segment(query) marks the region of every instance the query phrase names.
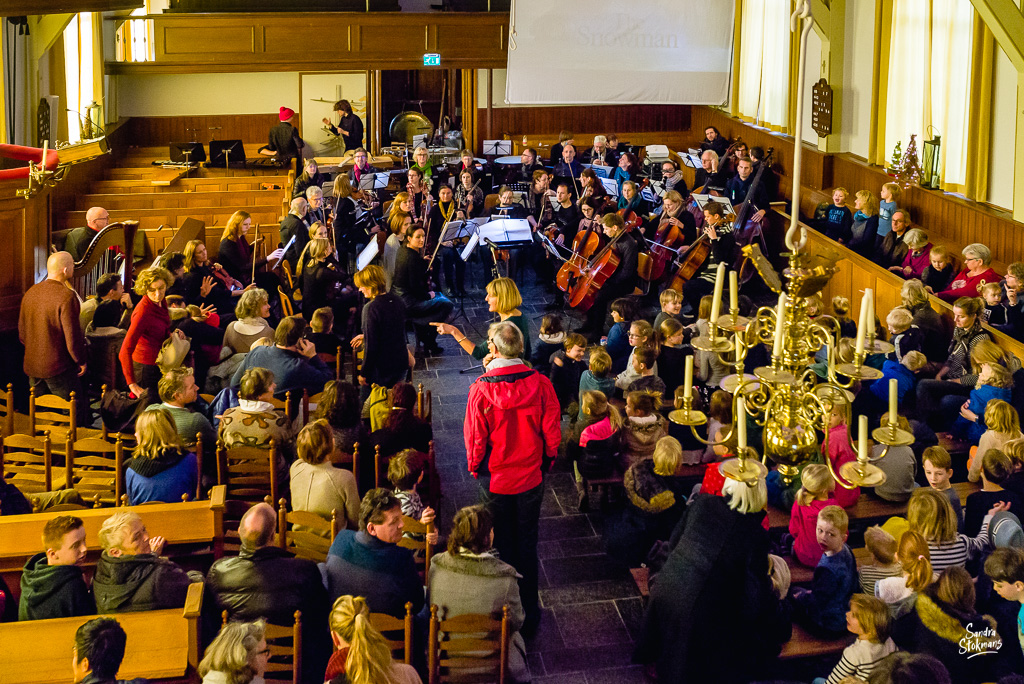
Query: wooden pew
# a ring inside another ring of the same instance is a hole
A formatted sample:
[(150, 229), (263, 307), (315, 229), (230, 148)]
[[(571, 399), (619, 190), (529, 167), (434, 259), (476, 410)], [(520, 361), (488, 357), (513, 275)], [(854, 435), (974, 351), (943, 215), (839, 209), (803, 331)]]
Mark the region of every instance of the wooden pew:
[(110, 194), (134, 193), (141, 194), (164, 194), (182, 192), (198, 192), (209, 191), (230, 192), (261, 189), (263, 183), (272, 183), (278, 185), (283, 189), (287, 181), (287, 175), (271, 176), (225, 177), (203, 178), (192, 177), (180, 179), (174, 186), (155, 186), (142, 180), (107, 180), (93, 181), (90, 185), (90, 190), (95, 193)]
[[(186, 218), (192, 217), (202, 221), (209, 226), (224, 226), (235, 210), (232, 206), (225, 207), (137, 209), (115, 209), (109, 211), (112, 221), (137, 220), (141, 229), (145, 230), (156, 229), (162, 226), (179, 227)], [(280, 202), (248, 207), (246, 209), (252, 217), (254, 223), (263, 224), (279, 224), (282, 214)], [(85, 211), (74, 210), (54, 217), (55, 230), (85, 225)]]
[[(116, 619), (127, 635), (125, 656), (118, 673), (119, 679), (162, 679), (194, 677), (201, 657), (200, 648), (199, 619), (202, 603), (203, 583), (193, 583), (189, 588), (184, 608), (114, 614), (109, 616)], [(71, 659), (75, 633), (79, 627), (98, 616), (79, 617), (0, 624), (0, 641), (4, 646), (3, 662), (0, 666), (0, 680), (7, 684), (46, 684), (71, 681)]]
[(150, 182), (152, 186), (170, 186), (186, 175), (198, 169), (198, 164), (191, 164), (187, 166), (175, 167), (161, 167), (153, 175)]
[(203, 189), (187, 192), (164, 192), (136, 193), (129, 190), (119, 193), (94, 193), (78, 195), (76, 202), (77, 210), (85, 210), (93, 206), (101, 206), (111, 211), (127, 209), (156, 209), (207, 208), (227, 205), (242, 208), (274, 205), (281, 200), (283, 190), (264, 190), (257, 187), (233, 191), (209, 190)]
[(805, 629), (794, 623), (792, 629), (792, 637), (783, 647), (779, 659), (788, 660), (829, 655), (839, 655), (849, 645), (853, 642), (855, 637), (851, 634), (835, 640), (820, 639), (808, 633)]

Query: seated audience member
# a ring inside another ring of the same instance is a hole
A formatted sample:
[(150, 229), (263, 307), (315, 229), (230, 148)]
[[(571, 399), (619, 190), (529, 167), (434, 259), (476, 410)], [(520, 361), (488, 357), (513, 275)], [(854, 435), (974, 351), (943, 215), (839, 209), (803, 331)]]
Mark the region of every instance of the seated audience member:
[(930, 488), (943, 494), (948, 498), (956, 519), (958, 531), (962, 531), (964, 519), (961, 500), (957, 491), (951, 486), (950, 481), (953, 475), (952, 461), (950, 455), (946, 449), (940, 446), (932, 446), (925, 449), (921, 457), (924, 474)]
[[(431, 466), (427, 454), (409, 448), (389, 459), (387, 477), (393, 488), (395, 496), (401, 500), (402, 515), (418, 520), (425, 525), (434, 522), (435, 514), (434, 509), (424, 504), (418, 490)], [(438, 534), (435, 530), (425, 536), (406, 532), (404, 536), (421, 540), (425, 538), (432, 544), (437, 544)]]
[(303, 681), (313, 683), (319, 681), (315, 674), (326, 665), (327, 596), (318, 567), (314, 561), (295, 557), (293, 553), (279, 547), (276, 542), (277, 514), (269, 504), (261, 503), (252, 507), (243, 515), (239, 525), (240, 550), (238, 556), (221, 558), (214, 562), (207, 575), (209, 586), (216, 599), (218, 611), (226, 610), (232, 621), (253, 621), (262, 619), (272, 624), (289, 626), (293, 623), (295, 611), (302, 611), (303, 639)]
[[(132, 456), (126, 463), (125, 482), (130, 506), (150, 502), (178, 503), (187, 495), (191, 499), (195, 497), (199, 478), (197, 455), (184, 447), (169, 411), (161, 408), (144, 411), (136, 421), (135, 432), (137, 443)], [(209, 442), (211, 453), (213, 450), (213, 442)]]
[(1021, 439), (1024, 435), (1021, 431), (1018, 412), (1011, 404), (1002, 400), (996, 400), (985, 405), (984, 414), (984, 422), (987, 429), (981, 436), (976, 450), (973, 457), (968, 460), (968, 480), (972, 482), (980, 481), (981, 457), (991, 449), (1003, 450), (1010, 441)]
[(1000, 282), (1001, 276), (990, 266), (991, 260), (991, 252), (987, 246), (979, 243), (973, 243), (962, 249), (963, 261), (963, 268), (953, 279), (949, 286), (944, 290), (935, 293), (937, 297), (948, 302), (953, 302), (963, 297), (980, 297), (980, 286), (990, 282)]
[(525, 612), (521, 601), (517, 579), (519, 575), (514, 567), (496, 557), (493, 551), (494, 528), (492, 514), (481, 504), (460, 509), (456, 514), (448, 543), (448, 550), (432, 558), (428, 581), (428, 591), (433, 605), (437, 605), (442, 620), (468, 614), (500, 615), (504, 606), (508, 606), (510, 641), (508, 653), (510, 678), (515, 682), (530, 682), (530, 672), (526, 662), (526, 648), (524, 639), (519, 632), (525, 620)]
[(621, 431), (624, 450), (621, 467), (622, 473), (632, 464), (652, 456), (658, 440), (667, 435), (667, 421), (660, 411), (660, 394), (643, 391), (637, 391), (626, 394), (626, 421)]
[(902, 534), (894, 557), (901, 567), (901, 572), (897, 576), (881, 578), (876, 581), (874, 594), (890, 606), (890, 612), (894, 618), (898, 618), (913, 609), (917, 595), (937, 578), (938, 574), (933, 572), (929, 547), (923, 536), (917, 532), (909, 530)]
[(397, 617), (405, 616), (405, 602), (412, 602), (414, 614), (424, 606), (423, 587), (410, 550), (397, 546), (402, 537), (402, 521), (401, 502), (394, 494), (383, 488), (371, 489), (363, 498), (360, 508), (359, 531), (341, 530), (332, 545), (326, 563), (327, 592), (334, 598), (345, 595), (362, 595), (373, 612), (384, 613)]
[(929, 292), (941, 292), (947, 289), (955, 274), (954, 265), (946, 248), (941, 245), (933, 245), (929, 252), (929, 264), (923, 271), (919, 279)]
[(126, 385), (119, 366), (118, 356), (127, 331), (118, 325), (123, 315), (122, 303), (115, 301), (105, 301), (95, 308), (94, 313), (85, 331), (88, 349), (87, 373), (93, 388), (98, 389), (104, 384), (108, 384), (108, 389), (124, 389)]
[(693, 354), (693, 348), (687, 344), (687, 333), (682, 323), (674, 318), (666, 318), (657, 329), (658, 357), (660, 361), (658, 374), (665, 386), (665, 394), (674, 395), (676, 388), (682, 386), (685, 380), (685, 358)]
[(198, 672), (202, 678), (202, 684), (236, 684), (240, 682), (248, 682), (252, 684), (261, 684), (268, 669), (270, 653), (265, 637), (265, 623), (262, 619), (254, 622), (229, 622), (222, 627), (216, 637), (207, 648), (204, 656), (198, 667)]
[(187, 406), (198, 400), (199, 389), (190, 368), (180, 367), (165, 372), (158, 386), (162, 403), (151, 405), (148, 410), (162, 409), (169, 412), (182, 443), (189, 446), (195, 446), (197, 439), (197, 435), (201, 435), (206, 449), (211, 454), (216, 442), (216, 433), (209, 421), (203, 414), (189, 410)]
[[(180, 315), (174, 307), (170, 308), (173, 329), (181, 331), (190, 341), (193, 354), (196, 380), (199, 385), (205, 385), (207, 373), (211, 367), (219, 363), (223, 345), (224, 330), (220, 327), (220, 318), (211, 305), (201, 307), (193, 304), (182, 308)], [(168, 303), (171, 307), (170, 297)]]
[(896, 539), (880, 526), (876, 525), (867, 529), (864, 534), (865, 544), (874, 562), (859, 567), (860, 584), (862, 591), (870, 596), (876, 596), (876, 584), (885, 578), (902, 576), (903, 569), (900, 563), (896, 558), (897, 544)]
[(388, 391), (388, 414), (381, 428), (373, 432), (370, 437), (370, 445), (380, 446), (381, 455), (386, 458), (407, 448), (412, 448), (425, 453), (429, 451), (430, 441), (434, 438), (431, 424), (417, 417), (415, 413), (417, 404), (417, 391), (411, 384), (402, 382), (397, 384)]
[(365, 598), (346, 595), (338, 598), (334, 603), (329, 616), (330, 633), (334, 646), (325, 674), (318, 679), (326, 684), (376, 684), (380, 682), (391, 684), (422, 684), (422, 680), (411, 665), (393, 662), (391, 648), (384, 636), (370, 622), (370, 608)]
[(848, 243), (852, 235), (853, 214), (846, 205), (848, 191), (841, 187), (835, 189), (833, 193), (833, 205), (829, 206), (824, 219), (821, 224), (820, 229), (826, 236), (844, 245)]
[(225, 330), (223, 342), (224, 347), (229, 348), (232, 353), (248, 353), (257, 340), (265, 338), (274, 339), (274, 331), (266, 320), (271, 314), (268, 295), (266, 291), (259, 288), (254, 288), (243, 291), (235, 308), (236, 320), (228, 324)]
[[(1024, 578), (1024, 550), (1017, 548), (996, 548), (984, 563), (984, 573), (992, 581), (994, 591), (1004, 600), (1011, 603), (1013, 610), (1016, 620), (1010, 623), (1015, 625), (1020, 649), (1024, 649), (1024, 604)], [(1010, 628), (999, 632), (1012, 642)], [(1021, 650), (1017, 650), (1015, 661), (1020, 663)]]
[(85, 528), (82, 519), (73, 516), (61, 515), (47, 521), (43, 529), (42, 539), (45, 551), (34, 555), (25, 565), (20, 579), (21, 593), (18, 614), (19, 621), (73, 617), (96, 614), (96, 607), (92, 594), (84, 579), (81, 566), (85, 560), (87, 551)]
[(849, 298), (841, 296), (836, 296), (831, 299), (832, 311), (832, 315), (840, 325), (841, 337), (856, 338), (856, 323), (851, 319), (849, 315), (851, 304)]
[(655, 374), (656, 361), (658, 354), (654, 345), (635, 349), (632, 357), (633, 371), (637, 375), (624, 390), (625, 394), (639, 391), (646, 392), (660, 396), (666, 393), (666, 385), (660, 376)]
[(856, 560), (845, 542), (848, 534), (848, 514), (838, 506), (827, 506), (818, 513), (816, 536), (823, 552), (814, 572), (814, 577), (810, 589), (795, 588), (792, 596), (796, 619), (813, 634), (835, 638), (845, 633), (846, 627), (845, 611), (858, 584)]
[(534, 369), (542, 373), (547, 373), (550, 369), (550, 359), (553, 354), (562, 349), (566, 338), (566, 334), (563, 328), (563, 322), (560, 316), (548, 314), (541, 319), (539, 330), (538, 341), (532, 351), (530, 361)]
[(615, 388), (615, 378), (611, 375), (612, 365), (612, 359), (604, 347), (596, 347), (591, 350), (587, 369), (581, 374), (579, 386), (579, 394), (581, 398), (584, 391), (598, 391), (608, 396), (614, 394)]
[[(72, 681), (76, 684), (122, 684), (122, 680), (115, 679), (125, 654), (127, 636), (124, 630), (115, 619), (108, 617), (99, 617), (82, 624), (75, 632), (72, 662)], [(123, 683), (128, 684), (144, 683), (145, 679), (134, 679)]]
[(917, 383), (917, 374), (927, 363), (926, 357), (919, 351), (910, 351), (903, 356), (902, 361), (898, 362), (888, 359), (883, 362), (882, 377), (868, 385), (857, 396), (853, 405), (853, 412), (857, 415), (867, 415), (873, 422), (877, 422), (880, 416), (888, 410), (889, 384), (891, 379), (897, 380), (897, 408), (902, 412), (906, 396), (912, 397)]
[[(875, 495), (883, 500), (900, 503), (906, 502), (918, 485), (915, 480), (917, 467), (917, 458), (912, 448), (908, 445), (898, 445), (887, 448), (881, 444), (874, 444), (871, 448), (869, 455), (877, 464), (886, 476), (886, 481), (882, 484), (875, 487), (873, 491)], [(907, 419), (903, 416), (897, 416), (897, 424), (899, 428), (912, 434), (912, 429)]]
[(908, 211), (904, 209), (896, 209), (891, 215), (891, 223), (892, 229), (883, 236), (875, 249), (873, 261), (887, 269), (894, 266), (901, 266), (909, 250), (905, 242), (905, 235), (911, 224), (911, 219)]
[(564, 349), (557, 350), (550, 357), (550, 370), (549, 377), (554, 387), (563, 412), (568, 412), (572, 419), (577, 411), (569, 409), (571, 405), (578, 404), (580, 382), (586, 367), (584, 360), (586, 352), (586, 338), (576, 332), (565, 337), (563, 344)]
[[(634, 357), (638, 349), (656, 344), (655, 332), (652, 326), (645, 320), (635, 320), (629, 327), (628, 339), (631, 347), (630, 355), (624, 368), (616, 377), (616, 386), (621, 390), (626, 390), (632, 381), (640, 377), (639, 372), (635, 370)], [(653, 368), (654, 375), (658, 373), (656, 362)]]
[(118, 306), (119, 316), (115, 326), (126, 329), (130, 323), (131, 313), (134, 305), (129, 294), (125, 292), (123, 281), (119, 273), (106, 273), (97, 280), (95, 297), (88, 298), (81, 306), (79, 318), (83, 331), (87, 331), (98, 306), (106, 302), (115, 302)]
[(930, 551), (930, 560), (934, 571), (940, 572), (948, 567), (957, 566), (963, 568), (969, 559), (980, 556), (988, 547), (990, 542), (988, 529), (991, 515), (1001, 510), (1007, 510), (1004, 505), (997, 503), (985, 515), (978, 535), (973, 537), (957, 533), (958, 520), (946, 495), (931, 488), (922, 487), (915, 490), (910, 499), (907, 512), (907, 522), (910, 530), (920, 533), (927, 543)]
[(318, 355), (324, 355), (332, 357), (337, 357), (339, 347), (347, 346), (343, 340), (334, 333), (334, 313), (330, 307), (322, 307), (314, 311), (310, 323), (311, 331), (308, 335), (308, 339), (314, 343)]
[(897, 266), (892, 266), (889, 270), (905, 278), (912, 278), (921, 279), (923, 272), (930, 262), (930, 253), (932, 245), (926, 232), (920, 229), (914, 228), (907, 231), (904, 237), (904, 242), (907, 247), (907, 253), (902, 263)]
[(924, 342), (924, 332), (913, 325), (913, 316), (908, 309), (901, 307), (894, 307), (886, 317), (886, 325), (891, 336), (890, 341), (896, 348), (887, 358), (900, 362), (905, 355), (911, 351), (922, 351)]
[(878, 200), (872, 192), (867, 190), (860, 190), (855, 193), (854, 210), (850, 241), (847, 245), (850, 249), (867, 258), (871, 258), (879, 239), (878, 230), (879, 219), (878, 210)]
[[(978, 613), (975, 606), (975, 588), (970, 574), (961, 567), (950, 567), (943, 570), (937, 580), (919, 593), (914, 609), (894, 622), (892, 633), (893, 641), (902, 650), (934, 656), (947, 668), (953, 682), (967, 684), (994, 681), (990, 674), (998, 660), (995, 642), (1000, 641), (993, 618)], [(962, 644), (965, 637), (974, 643), (972, 653), (986, 654), (990, 653), (997, 657), (965, 658)], [(970, 639), (969, 634), (988, 630), (995, 636)]]
[(980, 472), (982, 489), (969, 495), (964, 505), (964, 533), (969, 537), (978, 536), (982, 522), (993, 505), (1001, 502), (1009, 505), (1009, 511), (1024, 511), (1024, 502), (1013, 492), (1004, 489), (1002, 485), (1014, 471), (1012, 462), (1006, 454), (997, 449), (989, 449), (980, 458), (982, 464)]
[(250, 351), (232, 378), (230, 386), (238, 388), (244, 373), (253, 368), (264, 368), (270, 370), (276, 383), (276, 391), (279, 396), (292, 391), (291, 400), (296, 407), (305, 389), (311, 396), (322, 391), (325, 384), (333, 378), (333, 371), (317, 358), (315, 345), (305, 338), (306, 323), (299, 315), (282, 319), (275, 332), (275, 345), (271, 347), (258, 347)]
[[(1011, 400), (1012, 375), (1008, 369), (998, 364), (986, 364), (981, 366), (976, 388), (970, 391), (967, 402), (960, 408), (960, 414), (954, 422), (950, 430), (954, 436), (965, 440), (977, 445), (987, 429), (987, 419), (988, 407), (992, 401), (999, 400), (1006, 404)], [(1011, 433), (1009, 438), (1016, 438), (1015, 434)]]
[(326, 420), (320, 419), (307, 424), (299, 433), (295, 446), (298, 459), (292, 463), (290, 470), (290, 485), (292, 508), (297, 511), (310, 511), (330, 521), (332, 511), (336, 511), (340, 523), (349, 529), (358, 529), (359, 499), (355, 477), (351, 471), (335, 468), (330, 458), (335, 449), (333, 433)]
[(815, 567), (821, 559), (823, 550), (816, 533), (819, 513), (826, 507), (835, 505), (833, 494), (836, 484), (826, 465), (813, 463), (804, 467), (801, 473), (801, 486), (792, 507), (789, 527), (789, 531), (793, 538), (793, 554), (799, 562), (808, 567)]
[(666, 288), (659, 296), (660, 310), (653, 324), (655, 331), (659, 330), (662, 322), (669, 318), (679, 319), (683, 301), (682, 294), (677, 290)]
[(283, 410), (276, 409), (272, 403), (276, 386), (273, 373), (266, 369), (257, 367), (244, 372), (239, 389), (239, 405), (225, 410), (221, 417), (218, 430), (218, 441), (226, 447), (245, 446), (269, 449), (271, 440), (276, 444), (278, 472), (283, 476), (287, 473), (287, 464), (293, 452), (291, 441), (294, 434), (293, 425)]
[(358, 444), (365, 449), (369, 446), (369, 437), (370, 433), (361, 417), (362, 404), (359, 400), (359, 392), (351, 383), (332, 380), (326, 384), (316, 409), (312, 416), (313, 420), (326, 419), (334, 434), (335, 452), (331, 458), (353, 453), (353, 447)]
[(137, 612), (184, 606), (189, 585), (194, 582), (203, 582), (202, 574), (194, 571), (187, 572), (178, 565), (160, 556), (166, 542), (163, 536), (150, 537), (142, 520), (136, 512), (125, 511), (114, 514), (104, 522), (99, 531), (99, 540), (103, 549), (92, 585), (98, 613)]
[(1002, 301), (1006, 322), (997, 328), (1019, 340), (1024, 338), (1024, 298), (1021, 297), (1021, 293), (1024, 289), (1024, 262), (1014, 262), (1007, 267), (1007, 274), (1003, 282), (1005, 292)]
[(998, 328), (1006, 324), (1006, 309), (1001, 302), (1004, 294), (1003, 283), (985, 283), (980, 289), (980, 295), (984, 301), (985, 305), (982, 316), (985, 323)]
[(925, 333), (923, 351), (929, 362), (944, 363), (947, 358), (951, 333), (941, 315), (932, 308), (927, 291), (921, 281), (913, 279), (904, 281), (901, 288), (901, 305), (912, 313), (913, 318), (912, 325), (917, 327)]
[[(831, 462), (833, 472), (838, 474), (842, 466), (849, 462), (856, 460), (857, 456), (850, 444), (849, 437), (848, 415), (849, 405), (836, 404), (830, 411), (828, 418), (828, 433), (827, 438), (822, 444), (823, 451), (827, 448), (825, 455)], [(837, 484), (835, 495), (836, 503), (843, 508), (848, 508), (854, 505), (860, 497), (860, 487), (852, 487), (842, 479), (840, 474)]]
[[(869, 594), (855, 594), (851, 597), (847, 619), (847, 630), (857, 636), (856, 641), (845, 649), (839, 662), (832, 671), (826, 684), (838, 684), (846, 678), (865, 682), (880, 660), (896, 651), (896, 647), (889, 635), (890, 629), (890, 616), (888, 608), (884, 602)], [(819, 679), (815, 682), (826, 681)]]

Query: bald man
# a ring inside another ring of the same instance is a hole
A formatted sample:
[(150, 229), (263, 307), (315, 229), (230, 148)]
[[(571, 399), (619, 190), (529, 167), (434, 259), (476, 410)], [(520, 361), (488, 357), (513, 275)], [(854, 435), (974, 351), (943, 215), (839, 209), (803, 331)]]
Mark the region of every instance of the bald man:
[(86, 214), (87, 227), (81, 227), (73, 229), (67, 234), (64, 247), (66, 252), (70, 253), (75, 261), (80, 261), (84, 255), (88, 246), (101, 229), (106, 227), (110, 221), (109, 213), (106, 209), (99, 207), (91, 207)]
[(37, 394), (53, 393), (67, 400), (75, 390), (79, 408), (79, 424), (85, 424), (89, 415), (88, 400), (82, 386), (81, 376), (85, 373), (87, 355), (85, 337), (79, 321), (80, 303), (77, 294), (67, 285), (74, 272), (74, 260), (69, 252), (56, 252), (47, 259), (47, 279), (30, 287), (22, 299), (19, 321), (19, 338), (25, 346), (24, 370)]

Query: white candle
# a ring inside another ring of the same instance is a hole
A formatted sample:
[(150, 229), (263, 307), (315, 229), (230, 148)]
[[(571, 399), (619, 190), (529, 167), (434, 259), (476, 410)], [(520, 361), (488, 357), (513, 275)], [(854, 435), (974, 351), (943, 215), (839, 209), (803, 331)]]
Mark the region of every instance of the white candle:
[(688, 399), (691, 397), (693, 382), (693, 355), (685, 356), (684, 373), (684, 397)]
[(865, 289), (865, 295), (867, 302), (866, 308), (867, 308), (866, 322), (867, 326), (865, 330), (865, 337), (874, 337), (875, 331), (875, 309), (874, 304), (873, 289)]
[(747, 443), (745, 400), (741, 395), (736, 402), (736, 415), (735, 419), (737, 431), (738, 451), (742, 452), (746, 449)]
[(859, 437), (858, 452), (860, 460), (867, 460), (868, 456), (867, 444), (868, 436), (868, 420), (867, 416), (861, 415), (859, 418)]
[(773, 349), (773, 357), (781, 357), (783, 349), (784, 331), (784, 324), (786, 316), (787, 302), (786, 294), (782, 293), (779, 297), (777, 312)]
[(736, 271), (729, 271), (730, 297), (730, 312), (734, 311), (738, 311), (738, 275)]
[(720, 263), (717, 269), (710, 320), (713, 325), (717, 325), (717, 321), (720, 315), (720, 308), (723, 291), (725, 276), (725, 263)]
[(897, 393), (898, 385), (896, 378), (891, 378), (889, 381), (889, 422), (891, 425), (895, 425), (897, 421), (897, 411), (898, 397)]
[(867, 290), (861, 300), (855, 350), (858, 355), (863, 354), (865, 346), (865, 336), (867, 328), (867, 317), (868, 295), (869, 290)]

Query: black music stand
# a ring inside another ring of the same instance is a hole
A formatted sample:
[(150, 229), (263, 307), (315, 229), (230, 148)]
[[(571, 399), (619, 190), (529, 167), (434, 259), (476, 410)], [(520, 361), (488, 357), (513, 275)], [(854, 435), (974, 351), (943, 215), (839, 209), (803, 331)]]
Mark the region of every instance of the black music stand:
[[(443, 243), (465, 238), (469, 238), (477, 232), (476, 226), (472, 221), (456, 219), (444, 225), (441, 234), (438, 238), (438, 244), (433, 258), (436, 258)], [(459, 305), (457, 313), (448, 323), (452, 323), (460, 318), (464, 318), (469, 326), (478, 332), (469, 319), (464, 307), (465, 291), (464, 287), (460, 289), (450, 288), (455, 292)], [(461, 258), (461, 254), (457, 253), (456, 258)]]
[(180, 142), (178, 143), (170, 143), (169, 148), (170, 157), (172, 162), (189, 164), (203, 162), (207, 160), (205, 149), (202, 143), (196, 142)]
[(246, 161), (246, 156), (242, 140), (239, 139), (235, 140), (226, 140), (220, 141), (214, 140), (210, 142), (210, 158), (209, 167), (216, 167), (229, 168), (232, 162), (244, 164)]

